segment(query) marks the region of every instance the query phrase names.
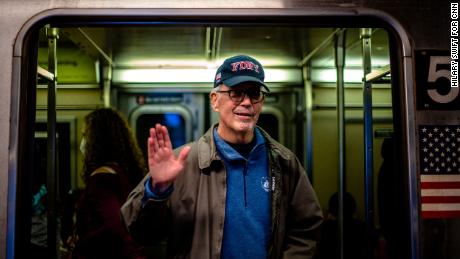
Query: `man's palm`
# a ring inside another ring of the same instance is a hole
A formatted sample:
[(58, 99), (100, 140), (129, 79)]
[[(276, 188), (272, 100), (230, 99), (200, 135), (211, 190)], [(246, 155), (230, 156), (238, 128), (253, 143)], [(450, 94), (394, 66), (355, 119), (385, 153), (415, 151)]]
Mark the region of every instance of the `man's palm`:
[(184, 169), (186, 158), (190, 150), (190, 147), (184, 147), (177, 158), (176, 157), (173, 151), (171, 142), (167, 128), (157, 123), (155, 127), (150, 129), (150, 136), (148, 140), (148, 157), (149, 171), (153, 181), (152, 182), (154, 186), (159, 188), (164, 189), (171, 184)]

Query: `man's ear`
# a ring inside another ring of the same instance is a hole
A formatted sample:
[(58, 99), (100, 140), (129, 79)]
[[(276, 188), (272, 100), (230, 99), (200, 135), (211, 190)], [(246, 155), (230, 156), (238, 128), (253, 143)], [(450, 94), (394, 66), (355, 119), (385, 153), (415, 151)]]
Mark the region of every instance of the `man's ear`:
[(211, 107), (212, 107), (214, 111), (218, 112), (219, 111), (218, 106), (218, 97), (216, 92), (211, 92), (210, 95), (210, 101)]

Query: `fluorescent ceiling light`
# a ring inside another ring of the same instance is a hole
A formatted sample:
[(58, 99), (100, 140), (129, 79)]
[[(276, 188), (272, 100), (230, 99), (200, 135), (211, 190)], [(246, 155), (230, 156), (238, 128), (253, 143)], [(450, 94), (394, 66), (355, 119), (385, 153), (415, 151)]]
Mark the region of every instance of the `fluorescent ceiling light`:
[[(311, 74), (311, 81), (314, 82), (327, 82), (331, 83), (333, 82), (337, 82), (337, 73), (335, 68), (330, 68), (328, 69), (312, 69)], [(350, 83), (361, 83), (364, 76), (364, 73), (362, 69), (345, 69), (344, 72), (344, 81)]]
[[(121, 69), (113, 68), (113, 82), (116, 83), (212, 83), (215, 75), (216, 70), (215, 68), (209, 69), (137, 69)], [(302, 83), (302, 75), (300, 69), (271, 69), (269, 68), (264, 70), (266, 77), (265, 82), (269, 83), (273, 82), (280, 83)]]

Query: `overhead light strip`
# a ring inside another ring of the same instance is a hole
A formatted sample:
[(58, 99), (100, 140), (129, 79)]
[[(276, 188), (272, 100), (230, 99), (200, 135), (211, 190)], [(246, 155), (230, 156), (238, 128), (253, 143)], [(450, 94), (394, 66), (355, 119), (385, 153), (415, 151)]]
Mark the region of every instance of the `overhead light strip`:
[[(114, 68), (112, 72), (113, 74), (113, 82), (118, 84), (121, 83), (212, 83), (214, 78), (216, 69), (120, 69)], [(301, 83), (302, 81), (301, 70), (297, 69), (273, 69), (267, 68), (265, 71), (266, 77), (265, 82), (269, 83), (273, 82), (282, 83)]]

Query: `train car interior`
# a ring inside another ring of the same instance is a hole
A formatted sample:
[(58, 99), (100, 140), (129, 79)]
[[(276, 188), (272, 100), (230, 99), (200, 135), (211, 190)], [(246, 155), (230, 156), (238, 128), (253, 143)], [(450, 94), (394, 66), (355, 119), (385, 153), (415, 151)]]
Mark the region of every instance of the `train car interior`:
[[(219, 119), (210, 107), (208, 95), (211, 90), (215, 71), (224, 59), (235, 54), (247, 54), (255, 57), (264, 65), (267, 84), (271, 91), (267, 97), (258, 124), (272, 136), (295, 153), (305, 168), (317, 194), (326, 218), (330, 196), (341, 190), (350, 193), (356, 201), (356, 210), (353, 216), (366, 226), (360, 236), (364, 242), (372, 242), (365, 252), (374, 256), (385, 253), (385, 238), (382, 234), (381, 216), (391, 212), (388, 207), (380, 206), (379, 193), (383, 142), (400, 137), (400, 86), (397, 72), (393, 72), (393, 66), (398, 63), (397, 38), (391, 29), (375, 22), (365, 27), (363, 22), (348, 22), (348, 27), (343, 28), (331, 23), (320, 24), (275, 20), (268, 22), (217, 22), (213, 20), (197, 22), (152, 22), (132, 21), (72, 23), (67, 20), (45, 24), (36, 30), (35, 42), (29, 43), (37, 68), (35, 86), (27, 90), (33, 97), (34, 140), (24, 142), (26, 146), (35, 145), (35, 149), (28, 154), (35, 159), (29, 172), (19, 176), (33, 181), (20, 181), (19, 189), (27, 198), (35, 195), (44, 183), (55, 199), (48, 202), (48, 210), (53, 210), (54, 218), (48, 217), (49, 230), (59, 231), (59, 207), (68, 194), (84, 187), (82, 176), (82, 155), (79, 148), (82, 137), (83, 117), (98, 107), (115, 107), (127, 118), (145, 155), (148, 129), (158, 122), (169, 127), (174, 148), (196, 139)], [(31, 205), (24, 199), (19, 199), (16, 237), (18, 254), (24, 240), (33, 240), (27, 207)], [(45, 165), (50, 162), (48, 141), (50, 123), (56, 135), (54, 146), (56, 170), (52, 175)], [(392, 175), (392, 186), (384, 185), (400, 194), (404, 192), (404, 174)], [(62, 237), (48, 234), (47, 245), (57, 244)], [(152, 257), (163, 254), (162, 249), (151, 248)], [(52, 252), (65, 253), (65, 248), (53, 246)], [(390, 200), (396, 206), (403, 206), (402, 201)], [(391, 222), (405, 228), (406, 222)], [(48, 120), (54, 111), (57, 118)]]

